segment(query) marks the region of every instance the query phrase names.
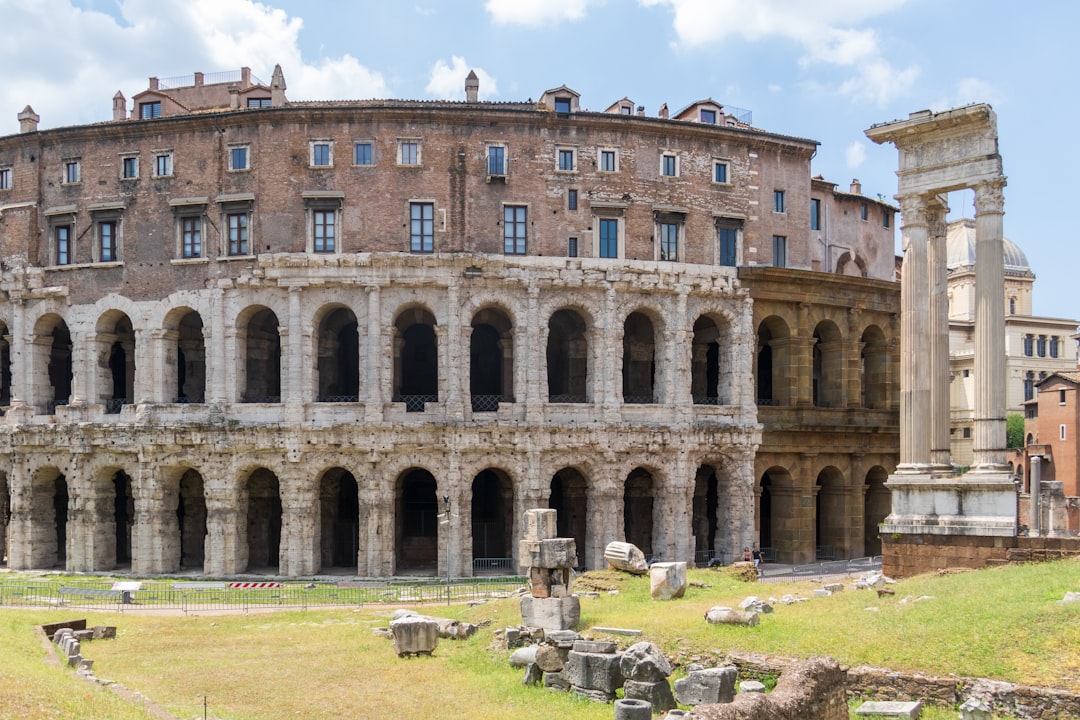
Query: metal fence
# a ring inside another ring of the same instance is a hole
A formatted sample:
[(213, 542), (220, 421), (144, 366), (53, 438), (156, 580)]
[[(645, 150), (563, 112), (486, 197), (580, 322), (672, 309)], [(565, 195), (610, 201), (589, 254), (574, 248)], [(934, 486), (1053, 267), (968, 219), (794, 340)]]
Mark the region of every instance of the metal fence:
[(880, 570), (882, 566), (882, 556), (872, 556), (853, 559), (822, 562), (803, 565), (776, 565), (764, 562), (759, 569), (759, 581), (764, 582), (792, 582), (828, 576), (841, 576), (862, 574), (875, 570)]
[(84, 581), (0, 582), (0, 606), (100, 610), (123, 612), (143, 610), (218, 611), (246, 611), (259, 608), (305, 609), (318, 607), (357, 606), (387, 604), (432, 604), (506, 597), (526, 586), (522, 577), (453, 578), (449, 584), (444, 581), (343, 581), (338, 583), (216, 582), (184, 582), (154, 581), (140, 582), (137, 590), (114, 590), (112, 581)]

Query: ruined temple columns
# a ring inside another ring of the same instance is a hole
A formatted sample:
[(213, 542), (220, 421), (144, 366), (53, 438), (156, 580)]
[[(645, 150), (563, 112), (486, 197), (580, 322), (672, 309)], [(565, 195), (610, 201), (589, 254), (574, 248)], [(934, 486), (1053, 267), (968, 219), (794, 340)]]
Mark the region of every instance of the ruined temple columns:
[(999, 472), (1005, 468), (1005, 448), (1003, 442), (1006, 436), (1005, 399), (1005, 355), (1002, 351), (1005, 345), (1004, 300), (1003, 197), (1004, 177), (994, 181), (979, 183), (975, 188), (976, 224), (975, 411), (974, 415), (973, 470), (977, 472)]
[(931, 386), (930, 396), (931, 412), (929, 425), (930, 459), (934, 471), (938, 473), (951, 473), (950, 428), (951, 413), (949, 377), (950, 373), (949, 348), (947, 264), (946, 219), (948, 208), (941, 195), (927, 199), (927, 214), (929, 237), (928, 250), (929, 292), (929, 357), (928, 370)]
[(925, 369), (924, 351), (929, 345), (929, 283), (927, 274), (929, 227), (929, 213), (925, 196), (903, 196), (899, 198), (903, 217), (902, 234), (904, 251), (901, 280), (901, 361), (900, 413), (901, 433), (900, 461), (897, 467), (897, 474), (925, 472), (931, 461), (930, 434), (924, 431), (929, 427), (931, 376)]

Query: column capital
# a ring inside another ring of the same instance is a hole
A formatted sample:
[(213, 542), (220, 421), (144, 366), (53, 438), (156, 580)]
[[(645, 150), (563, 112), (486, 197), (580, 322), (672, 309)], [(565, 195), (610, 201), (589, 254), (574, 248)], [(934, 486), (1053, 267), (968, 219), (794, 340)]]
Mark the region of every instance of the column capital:
[(1002, 213), (1004, 205), (1003, 189), (1007, 183), (1003, 176), (994, 180), (982, 182), (974, 186), (975, 194), (975, 203), (976, 214), (991, 213)]
[(928, 221), (927, 213), (930, 196), (923, 194), (908, 194), (895, 196), (901, 207), (902, 226), (918, 225), (925, 225)]

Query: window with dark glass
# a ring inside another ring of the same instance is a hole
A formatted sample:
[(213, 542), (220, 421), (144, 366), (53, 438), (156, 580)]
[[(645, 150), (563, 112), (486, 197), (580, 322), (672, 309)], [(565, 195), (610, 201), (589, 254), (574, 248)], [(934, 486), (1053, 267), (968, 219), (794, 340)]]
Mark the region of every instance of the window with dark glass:
[(182, 257), (188, 259), (202, 257), (202, 241), (201, 236), (202, 226), (201, 217), (197, 216), (181, 217), (181, 253)]
[(1052, 336), (1050, 340), (1049, 349), (1049, 353), (1051, 358), (1058, 358), (1059, 354), (1059, 348), (1060, 340), (1058, 336)]
[(719, 235), (719, 264), (723, 266), (734, 267), (737, 265), (737, 239), (738, 229), (729, 227), (720, 227), (718, 231)]
[(578, 191), (575, 189), (569, 189), (567, 199), (567, 209), (575, 212), (578, 208)]
[(80, 164), (78, 160), (69, 160), (64, 162), (64, 183), (69, 184), (79, 183), (80, 179)]
[(504, 253), (510, 255), (526, 255), (527, 208), (523, 206), (504, 206)]
[(618, 258), (618, 219), (602, 218), (599, 221), (599, 256), (602, 258)]
[(554, 103), (556, 113), (567, 114), (571, 112), (571, 99), (567, 97), (556, 97)]
[(161, 113), (161, 101), (153, 101), (151, 102), (140, 103), (140, 119), (150, 119), (160, 117)]
[(678, 261), (678, 247), (679, 223), (664, 222), (659, 225), (660, 231), (660, 259), (664, 261)]
[(784, 236), (773, 236), (772, 240), (773, 252), (773, 267), (783, 268), (787, 266), (787, 238)]
[(355, 146), (355, 153), (354, 164), (359, 165), (372, 165), (372, 148), (371, 143), (357, 143)]
[(230, 149), (230, 169), (235, 171), (248, 169), (248, 147), (244, 146), (242, 147), (235, 147)]
[(97, 224), (98, 234), (98, 258), (99, 262), (112, 262), (117, 260), (117, 222), (113, 220), (102, 221)]
[(673, 177), (677, 175), (677, 159), (675, 155), (662, 155), (662, 175), (668, 177)]
[(399, 164), (404, 165), (419, 165), (419, 143), (414, 141), (404, 141), (399, 144), (400, 157)]
[(502, 146), (493, 146), (488, 146), (488, 175), (501, 176), (506, 175), (505, 164), (505, 148)]
[(864, 221), (868, 219), (868, 207), (866, 203), (862, 203), (860, 207), (860, 219)]
[(132, 156), (122, 157), (122, 179), (134, 179), (138, 177), (138, 161), (137, 157)]
[(891, 213), (887, 210), (883, 209), (882, 218), (882, 226), (887, 229), (890, 228), (891, 222)]
[(249, 252), (249, 240), (248, 236), (249, 216), (246, 212), (244, 213), (231, 213), (227, 214), (228, 248), (229, 255), (238, 256), (247, 255)]
[(578, 237), (568, 237), (567, 253), (568, 257), (578, 257)]
[(774, 212), (781, 213), (785, 213), (785, 192), (781, 190), (776, 190), (774, 193)]
[(1023, 351), (1025, 356), (1029, 357), (1033, 356), (1034, 352), (1034, 338), (1032, 334), (1025, 334), (1023, 341)]
[(311, 165), (316, 166), (331, 166), (331, 145), (328, 143), (312, 143)]
[(335, 228), (336, 210), (314, 210), (313, 215), (313, 248), (315, 253), (330, 253), (336, 251), (335, 236)]
[(558, 149), (558, 170), (567, 172), (575, 170), (575, 151), (571, 149)]
[(248, 98), (245, 105), (249, 108), (263, 108), (272, 107), (272, 98), (265, 97), (261, 98)]
[(71, 236), (72, 226), (68, 224), (58, 225), (54, 227), (55, 249), (55, 265), (67, 265), (71, 263)]
[(167, 177), (173, 175), (172, 166), (172, 157), (171, 153), (167, 153), (163, 154), (159, 154), (155, 156), (155, 175), (159, 177)]
[(1046, 357), (1046, 346), (1047, 344), (1045, 335), (1039, 335), (1036, 344), (1036, 353), (1038, 357)]
[(713, 182), (726, 184), (728, 181), (728, 167), (727, 163), (721, 162), (714, 162), (714, 175)]
[(811, 199), (810, 216), (810, 229), (817, 231), (821, 230), (821, 203), (820, 199)]
[(604, 172), (616, 172), (616, 154), (614, 150), (602, 150), (600, 156), (600, 170)]
[(433, 253), (434, 203), (410, 203), (410, 251), (416, 253)]
[(716, 124), (717, 118), (717, 114), (715, 110), (709, 109), (702, 109), (700, 112), (700, 119), (702, 123), (711, 124)]

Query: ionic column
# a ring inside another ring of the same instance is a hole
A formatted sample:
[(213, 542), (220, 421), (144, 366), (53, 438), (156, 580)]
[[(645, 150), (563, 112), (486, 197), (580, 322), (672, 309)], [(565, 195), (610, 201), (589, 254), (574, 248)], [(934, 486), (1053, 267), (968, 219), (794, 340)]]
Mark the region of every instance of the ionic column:
[(946, 472), (951, 470), (950, 429), (949, 345), (946, 222), (948, 208), (941, 195), (927, 201), (929, 292), (929, 330), (930, 336), (929, 361), (931, 417), (929, 426), (931, 458), (935, 471)]
[(924, 473), (931, 462), (930, 442), (930, 374), (927, 370), (925, 355), (929, 347), (929, 282), (927, 269), (929, 224), (926, 198), (922, 196), (902, 196), (900, 200), (903, 221), (902, 234), (904, 251), (901, 285), (900, 427), (901, 433), (899, 473)]
[(843, 343), (844, 369), (843, 385), (844, 405), (849, 408), (859, 407), (863, 405), (864, 387), (866, 380), (861, 371), (863, 343), (859, 331), (859, 317), (862, 312), (861, 308), (856, 307), (848, 309), (848, 317), (847, 340)]
[[(813, 368), (813, 349), (815, 342), (812, 332), (809, 326), (809, 304), (801, 302), (798, 306), (798, 321), (797, 336), (792, 338), (792, 343), (789, 352), (789, 362), (794, 372), (795, 380), (795, 385), (792, 405), (799, 406), (813, 405), (813, 386), (812, 382)], [(776, 359), (774, 354), (774, 364)]]
[(975, 404), (973, 450), (973, 471), (1000, 472), (1005, 466), (1006, 419), (1005, 414), (1006, 388), (1004, 302), (1003, 191), (1005, 178), (983, 183), (975, 187), (976, 228)]

